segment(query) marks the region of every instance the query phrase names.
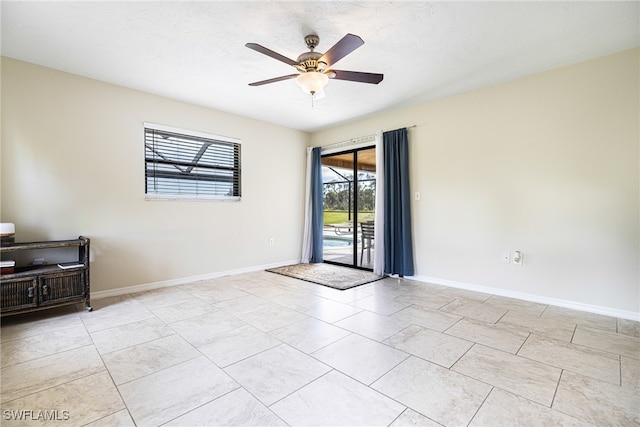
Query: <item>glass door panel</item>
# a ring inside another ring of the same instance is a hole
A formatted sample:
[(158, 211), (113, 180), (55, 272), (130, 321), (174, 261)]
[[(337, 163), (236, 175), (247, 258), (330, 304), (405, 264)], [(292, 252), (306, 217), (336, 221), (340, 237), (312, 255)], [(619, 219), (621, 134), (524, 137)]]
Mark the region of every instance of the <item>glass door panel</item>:
[(323, 254), (326, 262), (371, 269), (373, 264), (373, 254), (375, 249), (373, 243), (373, 236), (368, 233), (369, 227), (365, 224), (363, 229), (362, 223), (372, 223), (375, 205), (375, 148), (368, 148), (322, 156), (322, 165), (324, 208), (324, 220), (323, 237), (324, 241)]
[(355, 190), (353, 170), (354, 160), (354, 152), (323, 156), (322, 161), (323, 193), (323, 212), (324, 216), (323, 239), (323, 257), (325, 261), (330, 262), (349, 265), (353, 264), (354, 247), (356, 246), (356, 217), (354, 209), (355, 202), (354, 195)]
[(357, 198), (357, 207), (358, 241), (355, 265), (363, 268), (372, 269), (375, 249), (373, 230), (375, 206), (376, 178), (376, 165), (375, 148), (370, 148), (357, 151), (356, 156), (356, 168), (355, 168), (357, 184), (356, 194)]

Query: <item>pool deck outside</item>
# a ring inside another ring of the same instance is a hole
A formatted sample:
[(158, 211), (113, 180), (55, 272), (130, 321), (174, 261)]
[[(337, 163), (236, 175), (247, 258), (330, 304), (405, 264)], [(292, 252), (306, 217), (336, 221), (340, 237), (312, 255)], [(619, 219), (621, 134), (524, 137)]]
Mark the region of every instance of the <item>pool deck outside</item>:
[[(334, 262), (350, 265), (353, 265), (353, 244), (346, 246), (324, 246), (323, 253), (324, 260)], [(366, 249), (362, 259), (362, 263), (360, 263), (361, 253), (360, 247), (358, 247), (357, 267), (373, 268), (373, 264), (375, 249), (371, 247), (371, 255), (369, 260)], [(335, 229), (331, 227), (324, 227), (323, 231), (323, 235), (329, 238), (344, 239), (348, 238), (348, 235), (341, 234), (339, 235), (335, 233)]]

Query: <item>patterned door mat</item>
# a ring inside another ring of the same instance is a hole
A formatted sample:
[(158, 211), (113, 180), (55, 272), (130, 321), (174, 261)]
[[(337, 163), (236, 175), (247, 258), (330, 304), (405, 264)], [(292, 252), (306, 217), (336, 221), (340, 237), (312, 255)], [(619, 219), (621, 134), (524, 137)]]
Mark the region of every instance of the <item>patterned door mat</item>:
[(382, 279), (382, 276), (377, 275), (369, 271), (361, 270), (324, 263), (316, 263), (312, 264), (298, 264), (287, 266), (268, 269), (266, 271), (284, 275), (337, 289), (344, 290)]

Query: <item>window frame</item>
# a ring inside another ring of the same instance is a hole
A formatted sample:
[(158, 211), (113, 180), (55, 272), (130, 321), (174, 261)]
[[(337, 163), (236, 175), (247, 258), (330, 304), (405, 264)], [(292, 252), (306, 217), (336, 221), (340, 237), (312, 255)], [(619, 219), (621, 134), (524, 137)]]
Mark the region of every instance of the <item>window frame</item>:
[[(241, 140), (237, 138), (221, 136), (212, 134), (169, 126), (148, 122), (143, 122), (143, 155), (144, 159), (145, 193), (145, 200), (172, 200), (195, 201), (240, 201), (242, 196), (242, 157)], [(237, 182), (237, 195), (184, 194), (170, 193), (149, 193), (147, 183), (147, 167), (148, 163), (146, 154), (147, 148), (147, 130), (171, 133), (186, 137), (198, 139), (210, 140), (214, 142), (229, 143), (234, 145), (234, 152), (238, 158), (238, 165), (234, 172), (233, 182)]]

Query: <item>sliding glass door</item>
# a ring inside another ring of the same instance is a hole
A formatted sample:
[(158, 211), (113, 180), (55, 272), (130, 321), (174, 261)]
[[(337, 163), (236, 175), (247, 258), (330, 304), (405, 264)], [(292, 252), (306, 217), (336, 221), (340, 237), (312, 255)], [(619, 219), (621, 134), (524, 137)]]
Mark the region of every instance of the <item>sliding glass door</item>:
[(323, 253), (325, 262), (340, 264), (359, 268), (372, 269), (375, 249), (373, 231), (375, 201), (376, 169), (375, 147), (368, 147), (322, 156), (322, 163), (324, 220), (323, 237)]

